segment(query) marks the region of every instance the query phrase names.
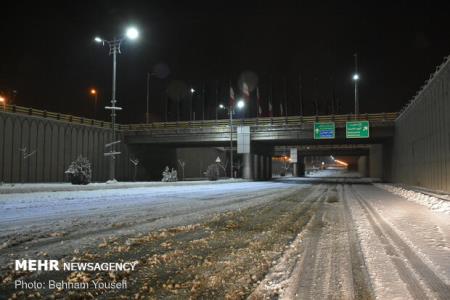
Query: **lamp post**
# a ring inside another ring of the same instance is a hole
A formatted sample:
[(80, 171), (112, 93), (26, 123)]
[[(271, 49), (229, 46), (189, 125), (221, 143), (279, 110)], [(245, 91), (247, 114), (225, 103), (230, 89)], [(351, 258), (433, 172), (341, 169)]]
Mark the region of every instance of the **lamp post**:
[[(228, 112), (229, 116), (230, 136), (230, 177), (234, 179), (233, 170), (233, 119), (234, 107), (230, 104), (229, 108), (225, 107), (222, 103), (219, 106), (220, 109), (226, 109)], [(245, 103), (243, 100), (239, 100), (235, 106), (239, 109), (243, 109), (245, 105)]]
[(192, 114), (193, 106), (192, 108), (193, 104), (193, 98), (195, 91), (195, 89), (191, 87), (190, 90), (190, 105), (189, 120), (192, 121), (192, 116), (193, 118)]
[(357, 53), (354, 54), (355, 62), (355, 72), (353, 76), (354, 86), (355, 108), (355, 119), (358, 114), (359, 114), (359, 110), (358, 85), (359, 76), (358, 72)]
[(94, 120), (96, 117), (97, 106), (98, 94), (96, 89), (92, 89), (91, 88), (90, 93), (94, 98)]
[(114, 38), (111, 40), (106, 40), (99, 37), (95, 37), (94, 40), (98, 43), (107, 44), (109, 47), (109, 55), (113, 55), (113, 63), (112, 86), (112, 93), (111, 106), (104, 109), (111, 110), (112, 136), (112, 140), (110, 144), (106, 145), (110, 147), (110, 152), (106, 155), (110, 156), (110, 164), (109, 177), (111, 181), (115, 181), (115, 155), (120, 153), (115, 151), (115, 145), (118, 143), (115, 141), (116, 135), (116, 130), (115, 126), (116, 120), (116, 110), (120, 110), (123, 108), (115, 106), (117, 102), (116, 97), (116, 80), (117, 58), (117, 54), (121, 54), (120, 47), (122, 42), (126, 39), (134, 40), (138, 38), (139, 34), (138, 29), (131, 27), (126, 30), (125, 35), (118, 38)]
[(3, 106), (3, 110), (6, 111), (6, 99), (2, 96), (0, 96), (0, 104), (1, 102)]

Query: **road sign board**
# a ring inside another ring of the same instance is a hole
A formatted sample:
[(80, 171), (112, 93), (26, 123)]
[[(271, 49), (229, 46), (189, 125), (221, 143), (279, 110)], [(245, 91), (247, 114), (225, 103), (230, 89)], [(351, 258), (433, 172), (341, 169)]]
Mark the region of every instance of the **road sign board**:
[(335, 123), (331, 122), (325, 122), (327, 123), (319, 122), (315, 122), (314, 125), (314, 139), (334, 139), (335, 137)]
[(349, 138), (369, 138), (370, 134), (370, 130), (369, 121), (350, 121), (346, 122), (346, 137)]

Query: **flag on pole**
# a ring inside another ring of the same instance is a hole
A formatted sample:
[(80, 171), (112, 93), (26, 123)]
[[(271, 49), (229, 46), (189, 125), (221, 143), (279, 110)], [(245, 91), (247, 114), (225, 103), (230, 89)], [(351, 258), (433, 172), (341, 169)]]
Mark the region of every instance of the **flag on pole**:
[(284, 112), (283, 111), (283, 105), (284, 104), (280, 103), (280, 116), (283, 116)]
[(268, 109), (269, 117), (273, 117), (273, 113), (272, 110), (273, 112), (271, 100), (269, 100), (268, 103)]
[(243, 85), (243, 91), (242, 89), (244, 97), (244, 98), (246, 102), (249, 102), (250, 98), (250, 94), (248, 85), (244, 82)]
[(230, 94), (229, 105), (230, 107), (234, 107), (235, 103), (235, 96), (233, 88), (230, 85)]
[(261, 117), (262, 113), (262, 109), (260, 101), (259, 87), (256, 88), (257, 102), (257, 110), (258, 108), (257, 115), (259, 117)]

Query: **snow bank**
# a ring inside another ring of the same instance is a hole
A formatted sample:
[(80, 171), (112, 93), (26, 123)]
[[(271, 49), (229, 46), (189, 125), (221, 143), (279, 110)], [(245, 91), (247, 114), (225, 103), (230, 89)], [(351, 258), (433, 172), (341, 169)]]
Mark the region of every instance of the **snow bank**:
[(375, 184), (375, 186), (395, 194), (401, 196), (406, 199), (428, 207), (434, 210), (446, 213), (446, 214), (450, 214), (450, 201), (448, 201), (419, 192), (403, 188), (396, 186), (385, 184)]

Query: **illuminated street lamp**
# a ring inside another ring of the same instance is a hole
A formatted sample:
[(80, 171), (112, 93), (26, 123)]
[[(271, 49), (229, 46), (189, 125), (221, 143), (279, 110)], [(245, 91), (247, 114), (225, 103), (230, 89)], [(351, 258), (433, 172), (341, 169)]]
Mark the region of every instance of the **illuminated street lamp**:
[(110, 147), (110, 152), (104, 154), (110, 156), (110, 168), (109, 177), (111, 181), (115, 181), (115, 156), (121, 153), (115, 151), (115, 145), (119, 142), (114, 140), (117, 138), (115, 136), (116, 111), (123, 108), (115, 106), (117, 102), (116, 97), (116, 80), (117, 58), (117, 54), (121, 53), (120, 47), (122, 42), (127, 39), (134, 40), (138, 38), (139, 34), (138, 30), (134, 27), (130, 27), (126, 30), (124, 35), (118, 38), (114, 38), (111, 40), (106, 40), (98, 36), (94, 38), (94, 41), (103, 45), (107, 44), (109, 47), (109, 54), (113, 56), (113, 63), (112, 86), (112, 93), (111, 106), (104, 109), (111, 110), (112, 136), (112, 140), (110, 144), (106, 145)]
[(3, 105), (3, 110), (6, 111), (6, 99), (2, 96), (0, 96), (0, 103), (4, 104)]
[[(232, 117), (235, 112), (235, 111), (234, 107), (230, 104), (228, 108), (223, 105), (224, 104), (219, 104), (219, 108), (222, 109), (226, 109), (228, 112), (229, 116), (230, 136), (230, 177), (234, 179), (233, 170), (233, 117)], [(239, 100), (236, 105), (237, 109), (242, 109), (245, 107), (245, 103), (243, 100)]]
[(96, 117), (97, 106), (98, 94), (96, 89), (92, 89), (91, 88), (90, 93), (94, 98), (94, 120)]

